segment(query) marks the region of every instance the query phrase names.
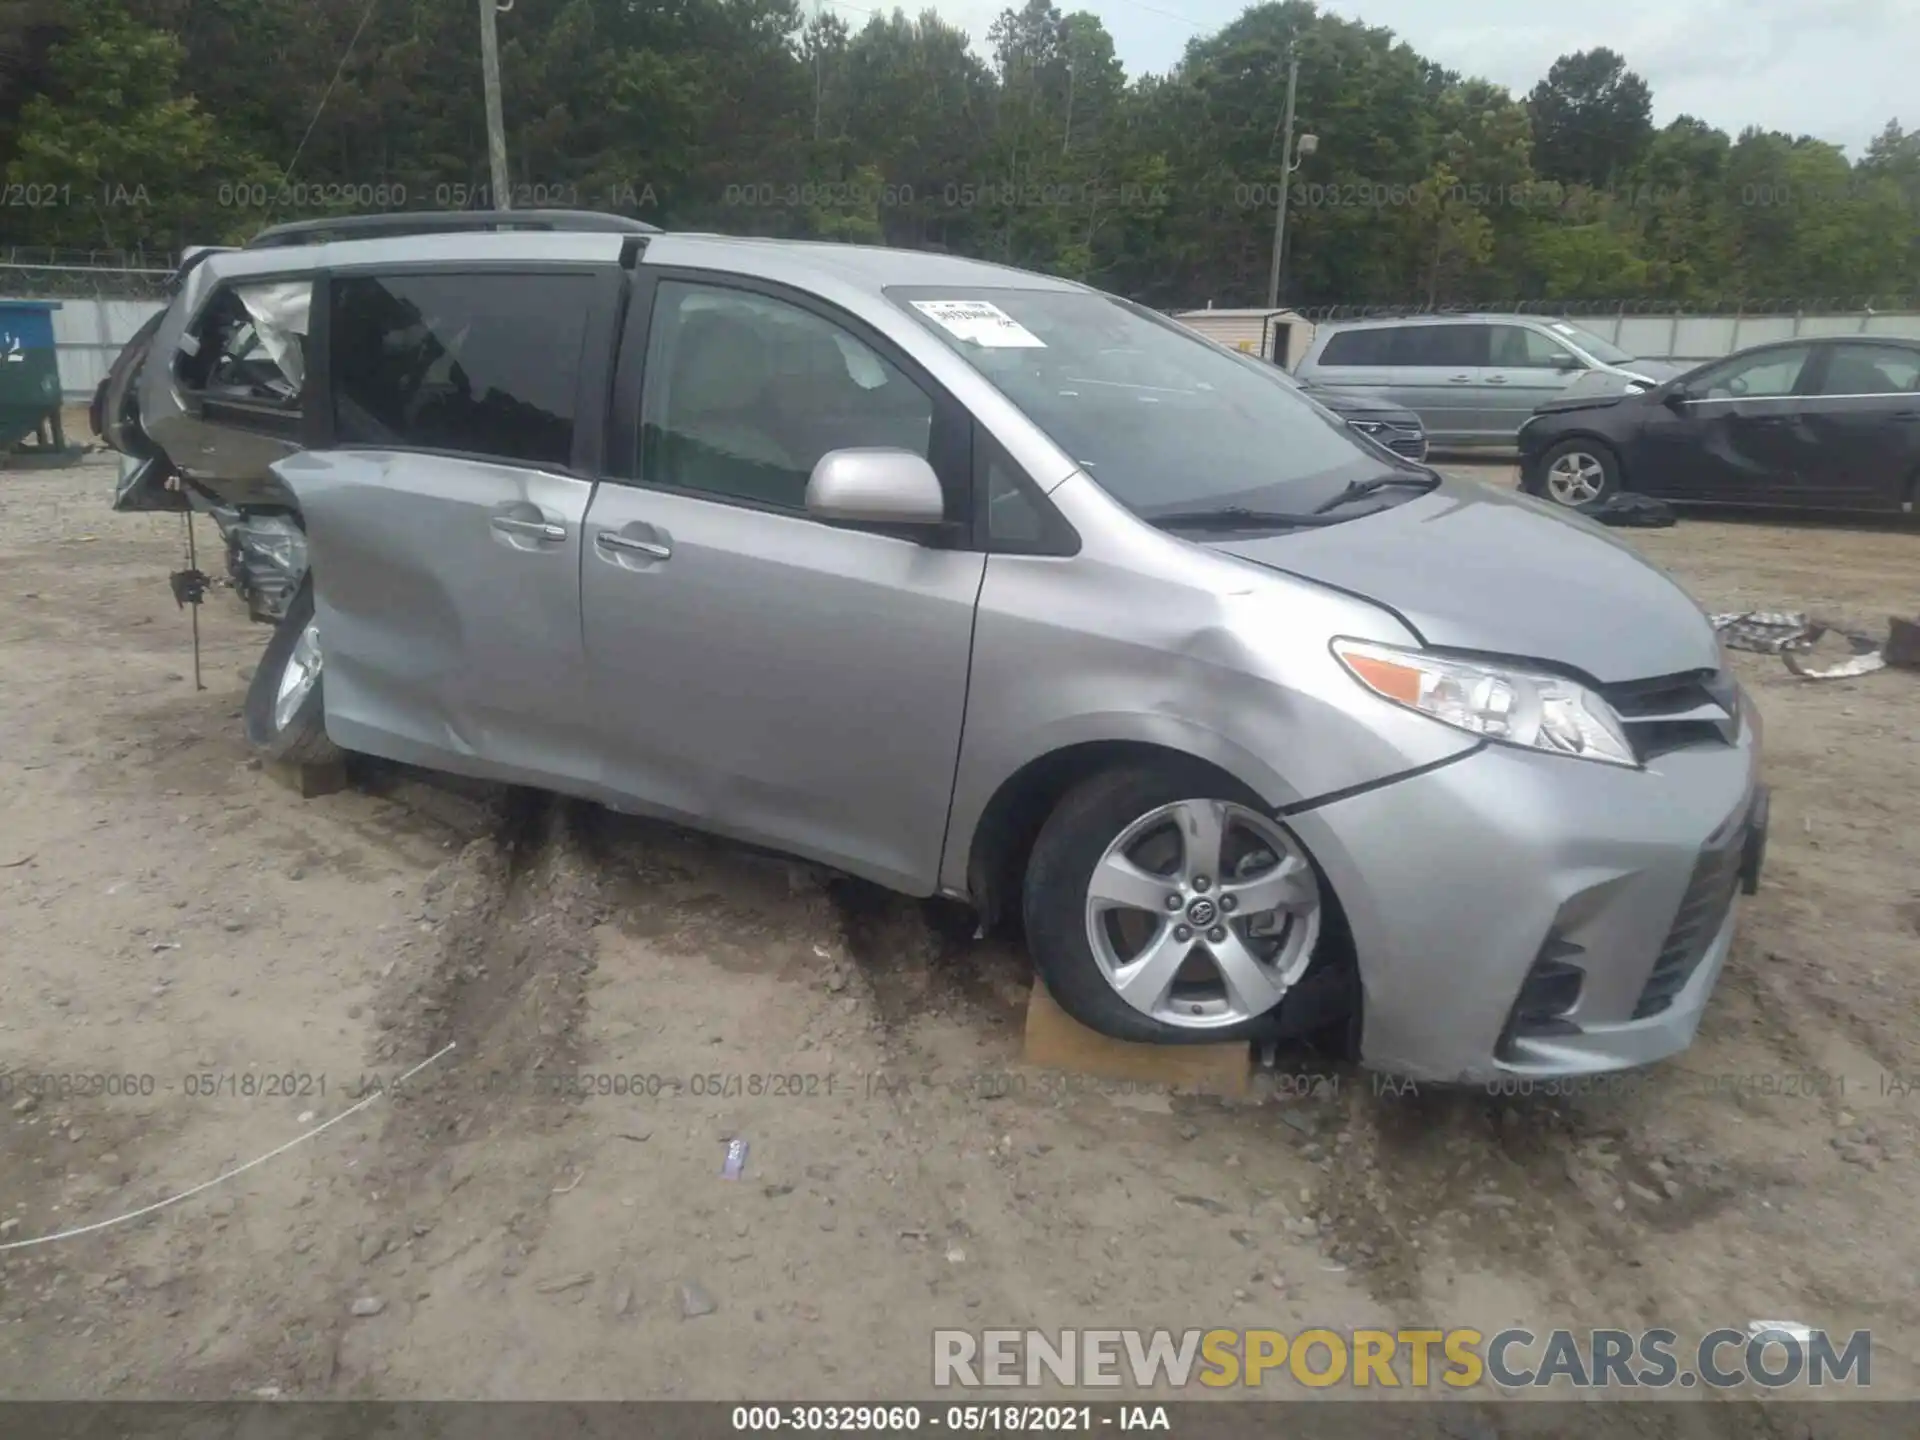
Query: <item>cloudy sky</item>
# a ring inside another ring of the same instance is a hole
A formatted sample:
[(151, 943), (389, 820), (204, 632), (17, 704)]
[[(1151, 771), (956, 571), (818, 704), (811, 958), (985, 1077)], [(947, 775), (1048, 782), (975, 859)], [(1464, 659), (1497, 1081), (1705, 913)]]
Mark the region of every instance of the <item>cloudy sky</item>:
[[(1605, 45), (1619, 51), (1652, 88), (1657, 124), (1688, 112), (1734, 134), (1746, 124), (1817, 136), (1859, 153), (1890, 117), (1920, 128), (1920, 0), (1615, 0), (1556, 3), (1552, 0), (1322, 0), (1322, 9), (1391, 29), (1426, 56), (1464, 74), (1482, 76), (1524, 94), (1563, 53)], [(1244, 10), (1247, 0), (1054, 0), (1065, 11), (1087, 7), (1102, 17), (1130, 74), (1167, 69), (1178, 59), (1188, 38), (1213, 31)], [(986, 55), (986, 27), (1008, 0), (933, 0), (945, 18), (968, 29)], [(920, 6), (901, 0), (910, 14)]]

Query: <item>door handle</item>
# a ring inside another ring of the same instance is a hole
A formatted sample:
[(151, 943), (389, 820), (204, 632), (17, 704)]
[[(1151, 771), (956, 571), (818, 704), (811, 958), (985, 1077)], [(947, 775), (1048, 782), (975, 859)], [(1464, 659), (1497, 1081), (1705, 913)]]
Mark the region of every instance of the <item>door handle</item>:
[(504, 534), (544, 541), (564, 541), (568, 535), (565, 526), (553, 522), (522, 519), (509, 516), (494, 516), (491, 521), (492, 528)]
[(596, 545), (603, 549), (640, 554), (655, 559), (664, 560), (672, 555), (671, 546), (662, 543), (639, 539), (608, 530), (603, 530), (596, 535)]
[(1508, 383), (1507, 378), (1503, 375), (1492, 375), (1484, 377), (1486, 383), (1493, 384), (1503, 384)]
[(1468, 375), (1456, 375), (1449, 378), (1449, 383), (1471, 383), (1472, 377)]

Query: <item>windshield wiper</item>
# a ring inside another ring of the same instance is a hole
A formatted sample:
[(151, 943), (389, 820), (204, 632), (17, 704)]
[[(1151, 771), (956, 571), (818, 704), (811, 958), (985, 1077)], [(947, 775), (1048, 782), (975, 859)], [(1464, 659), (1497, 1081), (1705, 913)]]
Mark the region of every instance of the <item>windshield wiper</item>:
[(1339, 493), (1316, 507), (1312, 514), (1323, 517), (1327, 512), (1390, 487), (1403, 486), (1416, 486), (1424, 493), (1437, 488), (1442, 482), (1442, 477), (1433, 471), (1417, 475), (1385, 474), (1365, 480), (1351, 482)]
[(1155, 527), (1164, 529), (1241, 530), (1276, 528), (1319, 527), (1340, 523), (1342, 519), (1329, 515), (1259, 511), (1243, 507), (1223, 507), (1151, 514), (1142, 517)]

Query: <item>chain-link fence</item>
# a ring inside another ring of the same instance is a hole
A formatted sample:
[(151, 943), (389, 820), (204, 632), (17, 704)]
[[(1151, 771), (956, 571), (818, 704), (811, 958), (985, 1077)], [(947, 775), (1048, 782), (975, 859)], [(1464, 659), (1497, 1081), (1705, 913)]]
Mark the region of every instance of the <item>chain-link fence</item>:
[(115, 256), (115, 260), (147, 259), (148, 265), (88, 263), (80, 258), (90, 252), (39, 252), (45, 259), (15, 258), (32, 252), (0, 249), (0, 298), (25, 299), (89, 299), (164, 302), (175, 268), (161, 257)]

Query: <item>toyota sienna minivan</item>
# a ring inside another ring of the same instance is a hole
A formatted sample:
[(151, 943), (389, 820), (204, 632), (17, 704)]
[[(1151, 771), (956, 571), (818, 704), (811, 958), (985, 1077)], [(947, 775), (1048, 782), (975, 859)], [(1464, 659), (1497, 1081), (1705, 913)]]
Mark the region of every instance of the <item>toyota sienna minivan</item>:
[(273, 631), (244, 703), (247, 734), (267, 758), (318, 760), (344, 749), (588, 798), (789, 853), (911, 895), (951, 897), (1018, 929), (1060, 1005), (1106, 1035), (1154, 1043), (1311, 1034), (1351, 1046), (1365, 1064), (1420, 1079), (1479, 1082), (1603, 1071), (1658, 1060), (1689, 1044), (1732, 941), (1736, 892), (1757, 884), (1767, 820), (1752, 713), (1701, 610), (1668, 578), (1593, 524), (1523, 496), (1451, 480), (1365, 440), (1291, 386), (1139, 306), (1078, 284), (946, 255), (655, 231), (611, 216), (375, 217), (280, 228), (239, 249), (195, 256), (167, 310), (120, 359), (96, 400), (97, 422), (125, 455), (117, 508), (210, 514), (226, 539), (227, 583)]

